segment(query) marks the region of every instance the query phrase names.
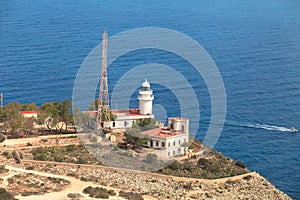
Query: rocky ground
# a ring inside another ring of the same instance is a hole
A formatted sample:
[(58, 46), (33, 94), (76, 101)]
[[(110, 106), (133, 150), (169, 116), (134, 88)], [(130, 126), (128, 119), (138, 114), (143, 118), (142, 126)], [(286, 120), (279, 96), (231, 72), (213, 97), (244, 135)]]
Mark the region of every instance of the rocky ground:
[(273, 200), (292, 199), (277, 189), (263, 177), (258, 174), (253, 172), (243, 175), (227, 178), (212, 180), (183, 178), (149, 173), (126, 170), (120, 170), (103, 167), (83, 165), (67, 164), (69, 165), (57, 164), (47, 164), (43, 162), (28, 162), (26, 166), (31, 165), (35, 170), (55, 174), (72, 176), (83, 181), (89, 181), (99, 185), (111, 188), (114, 188), (120, 191), (124, 190), (142, 194), (144, 196), (149, 196), (155, 199), (216, 199), (252, 199), (271, 199)]
[[(21, 164), (16, 164), (11, 155), (12, 149), (5, 147), (5, 151), (0, 152), (0, 162), (5, 167), (0, 167), (0, 181), (1, 187), (14, 194), (17, 199), (23, 200), (28, 199), (32, 200), (37, 199), (97, 199), (90, 196), (90, 194), (84, 193), (84, 189), (90, 186), (96, 188), (100, 191), (109, 191), (109, 199), (127, 199), (140, 200), (169, 199), (173, 200), (190, 199), (220, 199), (224, 200), (239, 199), (246, 199), (253, 200), (257, 199), (284, 200), (292, 199), (280, 191), (264, 178), (255, 172), (251, 172), (244, 174), (227, 178), (214, 179), (214, 180), (178, 177), (132, 170), (121, 169), (89, 164), (79, 164), (60, 162), (39, 161), (29, 160), (22, 160)], [(94, 191), (96, 196), (104, 195)], [(22, 193), (31, 196), (21, 196)]]

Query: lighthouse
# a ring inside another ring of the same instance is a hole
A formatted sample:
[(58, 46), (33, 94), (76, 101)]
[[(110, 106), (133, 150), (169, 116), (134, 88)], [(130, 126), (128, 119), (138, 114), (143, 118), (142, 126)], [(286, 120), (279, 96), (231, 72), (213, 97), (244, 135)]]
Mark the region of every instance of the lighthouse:
[(139, 114), (146, 115), (152, 115), (152, 105), (154, 98), (153, 92), (150, 88), (150, 84), (146, 79), (145, 81), (142, 85), (140, 91), (139, 89), (139, 94), (138, 98), (139, 102)]

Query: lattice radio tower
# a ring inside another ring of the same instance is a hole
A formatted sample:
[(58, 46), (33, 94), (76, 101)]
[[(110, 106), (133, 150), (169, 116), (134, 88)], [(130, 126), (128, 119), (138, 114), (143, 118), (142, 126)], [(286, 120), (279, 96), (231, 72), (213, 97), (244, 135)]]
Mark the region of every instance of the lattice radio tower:
[(108, 86), (107, 65), (107, 56), (108, 38), (108, 34), (106, 30), (104, 30), (102, 40), (102, 66), (100, 83), (99, 92), (98, 104), (97, 121), (97, 129), (100, 130), (106, 129), (110, 128), (110, 116), (109, 101)]

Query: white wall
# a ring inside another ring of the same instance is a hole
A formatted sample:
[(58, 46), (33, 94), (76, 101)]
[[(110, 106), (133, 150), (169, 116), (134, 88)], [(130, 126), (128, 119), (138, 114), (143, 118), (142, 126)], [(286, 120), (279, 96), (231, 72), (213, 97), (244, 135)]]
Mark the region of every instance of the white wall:
[(176, 119), (172, 118), (169, 118), (168, 123), (169, 128), (172, 130), (178, 131), (189, 132), (189, 128), (188, 123), (189, 125), (189, 120), (185, 118), (184, 118), (181, 120)]
[(152, 100), (139, 100), (139, 113), (142, 114), (146, 115), (148, 114), (152, 114)]
[[(172, 157), (182, 155), (184, 154), (185, 150), (187, 150), (187, 147), (181, 147), (181, 144), (185, 143), (183, 142), (188, 142), (188, 134), (182, 134), (167, 138), (162, 138), (154, 137), (150, 138), (147, 144), (149, 148), (161, 148), (165, 153), (164, 157)], [(163, 148), (162, 143), (164, 143), (164, 147)], [(152, 147), (151, 144), (151, 140), (152, 142)], [(175, 141), (175, 146), (174, 144)], [(169, 145), (170, 142), (170, 147)], [(157, 143), (158, 141), (158, 145)], [(166, 150), (163, 150), (164, 149)]]
[[(119, 129), (117, 128), (122, 129), (131, 128), (133, 124), (133, 121), (135, 120), (126, 119), (128, 120), (121, 120), (111, 121), (110, 123), (110, 127), (113, 129)], [(113, 126), (114, 125), (116, 126)]]
[[(184, 154), (185, 151), (187, 147), (181, 147), (181, 144), (185, 143), (183, 142), (188, 142), (188, 134), (181, 134), (176, 136), (175, 136), (171, 138), (168, 138), (166, 142), (166, 157), (171, 157), (180, 155)], [(174, 144), (175, 141), (175, 146)], [(169, 145), (170, 143), (170, 147)]]

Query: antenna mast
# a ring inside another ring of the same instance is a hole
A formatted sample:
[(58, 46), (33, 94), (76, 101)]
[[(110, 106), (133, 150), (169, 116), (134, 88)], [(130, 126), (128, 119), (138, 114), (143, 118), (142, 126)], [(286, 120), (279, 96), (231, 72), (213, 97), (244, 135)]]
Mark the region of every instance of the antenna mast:
[(107, 65), (107, 56), (108, 38), (108, 34), (106, 30), (106, 28), (103, 33), (102, 42), (102, 66), (100, 84), (99, 92), (98, 105), (97, 121), (97, 125), (96, 129), (101, 130), (105, 129), (110, 128), (110, 116), (109, 101), (108, 86)]

